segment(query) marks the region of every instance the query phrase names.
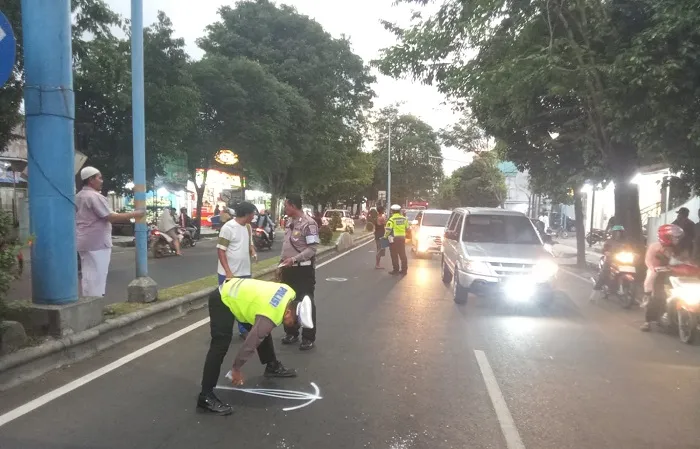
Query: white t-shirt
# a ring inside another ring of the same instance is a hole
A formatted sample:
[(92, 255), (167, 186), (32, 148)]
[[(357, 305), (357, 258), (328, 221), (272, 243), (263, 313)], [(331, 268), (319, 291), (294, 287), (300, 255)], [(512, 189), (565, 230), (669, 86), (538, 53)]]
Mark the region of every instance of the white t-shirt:
[[(252, 276), (250, 252), (251, 237), (247, 227), (238, 223), (235, 219), (231, 219), (224, 224), (220, 232), (218, 240), (217, 248), (226, 251), (226, 257), (233, 276)], [(217, 273), (221, 275), (227, 274), (219, 260), (218, 265)]]

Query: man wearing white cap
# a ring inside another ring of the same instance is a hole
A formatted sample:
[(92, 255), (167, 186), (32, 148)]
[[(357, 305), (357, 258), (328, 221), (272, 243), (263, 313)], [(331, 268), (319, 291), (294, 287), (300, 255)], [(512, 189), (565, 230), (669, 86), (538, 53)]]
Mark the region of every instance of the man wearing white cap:
[(81, 191), (75, 196), (76, 216), (76, 230), (77, 250), (80, 258), (82, 271), (82, 295), (88, 297), (95, 297), (104, 296), (111, 254), (112, 242), (112, 222), (127, 222), (132, 218), (138, 218), (144, 216), (144, 211), (139, 211), (128, 213), (115, 213), (110, 209), (106, 198), (100, 193), (103, 183), (102, 175), (95, 167), (86, 167), (81, 170), (80, 175), (83, 186)]
[(233, 278), (225, 282), (209, 295), (209, 305), (211, 341), (204, 367), (200, 394), (197, 403), (197, 408), (219, 415), (227, 415), (232, 413), (232, 407), (217, 398), (213, 391), (216, 386), (220, 372), (220, 368), (232, 339), (234, 320), (238, 320), (248, 331), (247, 337), (235, 358), (232, 369), (227, 376), (234, 385), (241, 385), (244, 381), (241, 368), (257, 350), (261, 364), (266, 365), (264, 377), (296, 377), (296, 371), (285, 367), (277, 360), (271, 335), (274, 328), (283, 324), (288, 327), (300, 325), (304, 328), (314, 328), (311, 299), (306, 295), (301, 301), (296, 300), (296, 294), (292, 288), (285, 284), (246, 278)]

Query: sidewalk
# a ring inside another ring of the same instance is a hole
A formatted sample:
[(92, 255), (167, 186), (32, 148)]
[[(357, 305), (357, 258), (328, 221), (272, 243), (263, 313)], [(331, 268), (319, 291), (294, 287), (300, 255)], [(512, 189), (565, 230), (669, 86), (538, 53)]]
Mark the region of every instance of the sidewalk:
[[(553, 251), (560, 264), (573, 265), (576, 263), (577, 248), (576, 247), (576, 239), (557, 239), (553, 247)], [(586, 247), (586, 260), (588, 267), (595, 269), (599, 262), (601, 255), (600, 249), (595, 247), (591, 248)]]

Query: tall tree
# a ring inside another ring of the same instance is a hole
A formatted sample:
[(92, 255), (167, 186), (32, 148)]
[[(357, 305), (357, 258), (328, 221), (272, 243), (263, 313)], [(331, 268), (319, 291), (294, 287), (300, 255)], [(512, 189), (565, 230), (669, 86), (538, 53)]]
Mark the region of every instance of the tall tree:
[(377, 136), (374, 153), (375, 161), (375, 175), (376, 183), (381, 186), (386, 186), (389, 140), (391, 140), (391, 167), (392, 179), (391, 192), (392, 202), (400, 204), (410, 200), (427, 199), (433, 197), (439, 184), (443, 177), (441, 149), (438, 140), (438, 135), (431, 126), (414, 116), (410, 115), (399, 115), (395, 108), (386, 108), (381, 110), (377, 119), (373, 124)]
[[(668, 86), (669, 79), (678, 79), (681, 72), (691, 73), (695, 61), (685, 55), (695, 52), (693, 43), (673, 49), (674, 61), (670, 64), (663, 58), (665, 38), (678, 38), (700, 24), (691, 2), (681, 2), (680, 6), (671, 0), (592, 2), (584, 0), (565, 2), (541, 0), (495, 2), (486, 0), (467, 3), (456, 0), (448, 0), (435, 15), (404, 30), (387, 23), (402, 42), (385, 53), (381, 66), (383, 72), (397, 75), (409, 73), (429, 82), (436, 82), (442, 90), (470, 106), (486, 131), (500, 139), (518, 131), (529, 137), (533, 130), (569, 133), (578, 144), (569, 151), (580, 152), (584, 161), (597, 163), (615, 184), (616, 214), (633, 235), (641, 235), (637, 188), (630, 181), (640, 164), (658, 159), (659, 138), (649, 132), (672, 117), (680, 98), (675, 95), (676, 86)], [(697, 147), (689, 132), (693, 125), (685, 123), (676, 133), (686, 145), (682, 154), (686, 163)], [(654, 84), (665, 93), (651, 96), (659, 102), (639, 101), (650, 96), (649, 87)], [(695, 84), (687, 83), (681, 87), (686, 98), (696, 91)], [(467, 61), (464, 47), (475, 48), (479, 54), (472, 60)], [(671, 161), (683, 159), (668, 152), (664, 155)], [(497, 134), (489, 128), (511, 129)], [(568, 121), (564, 121), (562, 111), (569, 113)], [(674, 26), (675, 19), (683, 23), (681, 27)]]
[(493, 152), (483, 152), (473, 160), (471, 164), (457, 169), (440, 186), (437, 197), (440, 207), (451, 208), (460, 206), (479, 207), (498, 207), (503, 205), (506, 195), (505, 177), (498, 167), (497, 155)]
[(370, 86), (374, 79), (361, 59), (353, 53), (347, 39), (334, 39), (315, 21), (286, 5), (277, 6), (269, 0), (239, 1), (235, 7), (224, 6), (218, 11), (222, 20), (207, 27), (207, 35), (197, 42), (209, 55), (219, 55), (231, 58), (245, 58), (258, 62), (271, 75), (294, 88), (309, 102), (313, 115), (309, 135), (311, 139), (309, 151), (304, 155), (294, 155), (294, 160), (302, 162), (287, 174), (288, 186), (312, 191), (318, 184), (332, 181), (351, 161), (353, 152), (360, 148), (366, 123), (364, 111), (371, 107), (372, 92)]

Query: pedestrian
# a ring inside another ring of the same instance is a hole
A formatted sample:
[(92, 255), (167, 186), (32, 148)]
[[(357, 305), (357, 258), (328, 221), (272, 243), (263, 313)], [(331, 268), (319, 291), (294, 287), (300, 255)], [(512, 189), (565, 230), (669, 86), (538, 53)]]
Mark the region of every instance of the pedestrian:
[(385, 249), (382, 244), (382, 240), (384, 239), (386, 220), (387, 221), (384, 208), (383, 206), (377, 206), (377, 214), (374, 233), (376, 248), (376, 258), (375, 269), (384, 269), (381, 265), (381, 259), (385, 254)]
[(99, 297), (105, 295), (106, 284), (111, 256), (112, 242), (112, 223), (127, 222), (131, 219), (143, 217), (146, 213), (142, 210), (128, 213), (115, 213), (109, 207), (107, 199), (100, 193), (103, 185), (103, 179), (100, 171), (93, 167), (86, 167), (81, 170), (82, 189), (75, 196), (76, 218), (76, 236), (77, 248), (82, 274), (82, 295), (86, 297)]
[[(252, 260), (257, 261), (257, 256), (252, 241), (250, 224), (255, 216), (256, 208), (252, 203), (242, 202), (235, 207), (235, 217), (224, 224), (219, 234), (217, 245), (218, 265), (217, 270), (218, 282), (220, 286), (227, 280), (234, 278), (252, 278)], [(245, 339), (247, 331), (239, 321), (239, 336)]]
[(168, 207), (163, 209), (159, 218), (157, 228), (164, 234), (170, 238), (169, 244), (175, 249), (177, 256), (182, 256), (178, 232), (178, 227), (174, 217), (174, 208)]
[[(315, 259), (317, 247), (320, 242), (318, 231), (318, 226), (313, 219), (303, 212), (301, 195), (291, 194), (286, 196), (285, 207), (285, 212), (288, 217), (285, 228), (285, 235), (282, 247), (281, 260), (279, 275), (280, 280), (291, 287), (299, 297), (310, 297), (314, 328), (306, 328), (301, 331), (302, 339), (299, 350), (311, 350), (315, 345), (317, 326), (316, 320), (315, 287)], [(285, 326), (285, 336), (282, 340), (283, 344), (296, 344), (299, 340), (299, 326)]]
[(680, 227), (684, 230), (684, 234), (678, 245), (678, 249), (681, 255), (683, 255), (687, 258), (692, 257), (693, 246), (695, 238), (695, 223), (689, 219), (689, 209), (685, 207), (681, 207), (677, 212), (677, 219), (672, 223)]
[[(401, 206), (395, 203), (391, 208), (392, 215), (387, 221), (385, 227), (385, 238), (388, 238), (390, 242), (390, 253), (393, 269), (389, 274), (394, 275), (403, 274), (407, 274), (406, 240), (407, 218), (401, 214)], [(399, 266), (399, 259), (401, 263)]]
[(213, 215), (216, 216), (220, 215), (220, 208), (218, 204), (217, 204), (214, 210)]
[(232, 330), (235, 319), (244, 325), (248, 332), (248, 336), (235, 357), (231, 371), (228, 376), (234, 385), (243, 385), (244, 379), (240, 370), (256, 350), (261, 364), (265, 365), (264, 376), (270, 378), (296, 377), (296, 370), (285, 368), (283, 364), (277, 360), (271, 335), (273, 329), (283, 323), (287, 327), (313, 327), (311, 300), (307, 297), (299, 301), (294, 290), (288, 285), (254, 279), (233, 278), (227, 281), (209, 295), (209, 305), (211, 340), (204, 366), (200, 393), (198, 399), (197, 408), (220, 415), (232, 414), (232, 407), (222, 402), (214, 393), (221, 367), (232, 338)]

